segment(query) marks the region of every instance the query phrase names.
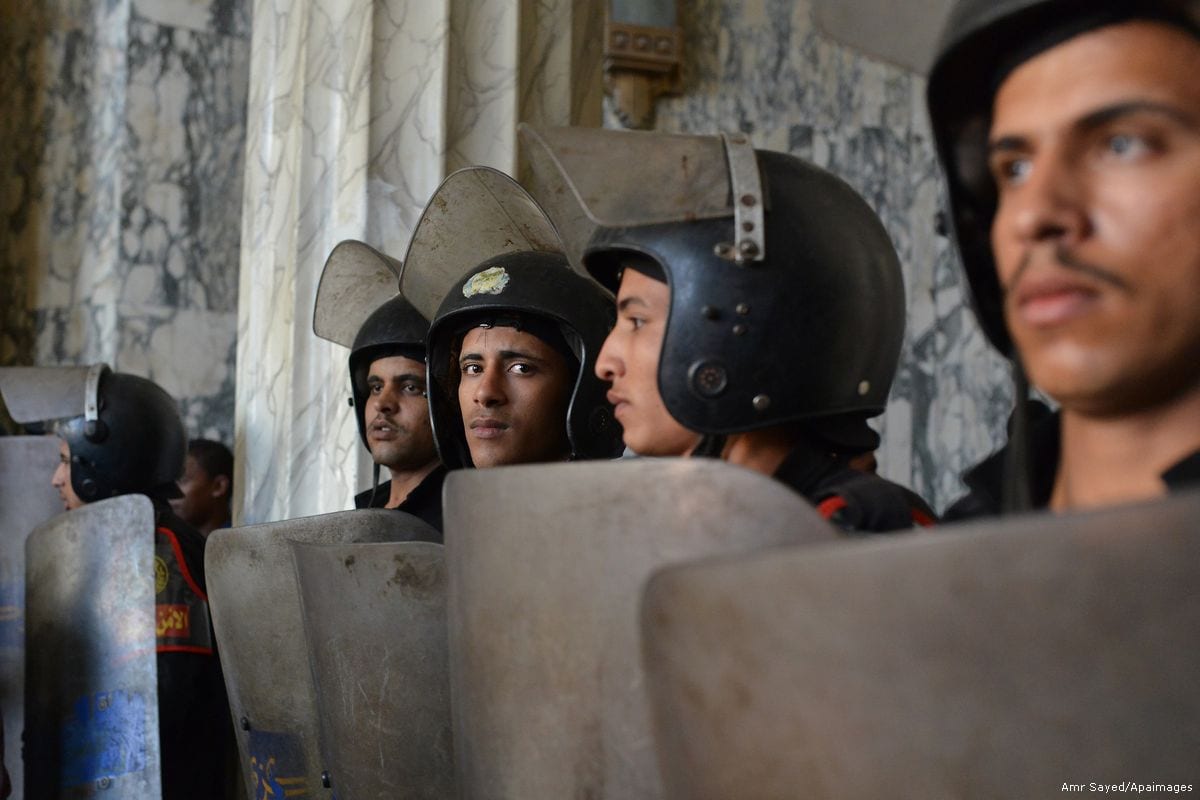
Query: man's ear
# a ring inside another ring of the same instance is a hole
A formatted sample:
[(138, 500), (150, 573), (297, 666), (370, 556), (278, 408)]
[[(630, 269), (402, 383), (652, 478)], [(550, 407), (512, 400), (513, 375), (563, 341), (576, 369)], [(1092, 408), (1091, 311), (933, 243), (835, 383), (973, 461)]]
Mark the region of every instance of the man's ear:
[(230, 480), (229, 476), (223, 475), (218, 475), (212, 480), (213, 486), (212, 497), (217, 498), (227, 496), (230, 490)]

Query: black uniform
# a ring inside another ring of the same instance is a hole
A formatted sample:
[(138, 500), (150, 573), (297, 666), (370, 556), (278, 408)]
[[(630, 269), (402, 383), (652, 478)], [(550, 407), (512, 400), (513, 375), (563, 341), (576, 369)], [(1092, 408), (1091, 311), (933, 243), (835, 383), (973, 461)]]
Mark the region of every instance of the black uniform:
[(226, 797), (230, 782), (226, 773), (233, 730), (208, 607), (204, 567), (204, 537), (159, 502), (156, 506), (155, 563), (156, 640), (163, 800), (211, 800)]
[(822, 516), (846, 532), (872, 533), (905, 530), (917, 526), (932, 526), (936, 520), (934, 512), (917, 494), (902, 486), (876, 475), (851, 468), (844, 460), (821, 452), (806, 444), (802, 444), (793, 449), (774, 474), (774, 478), (799, 493), (815, 506)]
[[(437, 543), (441, 543), (441, 536), (443, 526), (442, 503), (442, 487), (448, 470), (443, 466), (439, 466), (421, 482), (395, 510), (403, 511), (422, 520), (439, 532)], [(377, 508), (384, 508), (390, 496), (390, 480), (378, 485), (374, 502), (370, 503), (372, 491), (367, 490), (355, 496), (355, 507), (359, 509), (368, 507)]]
[[(969, 493), (953, 504), (945, 515), (946, 522), (1001, 514), (1006, 446), (970, 470), (964, 477)], [(1037, 420), (1030, 429), (1030, 446), (1029, 450), (1031, 497), (1033, 509), (1045, 509), (1049, 504), (1054, 486), (1060, 454), (1060, 417), (1056, 412)], [(1200, 450), (1163, 472), (1162, 478), (1171, 492), (1200, 487)]]

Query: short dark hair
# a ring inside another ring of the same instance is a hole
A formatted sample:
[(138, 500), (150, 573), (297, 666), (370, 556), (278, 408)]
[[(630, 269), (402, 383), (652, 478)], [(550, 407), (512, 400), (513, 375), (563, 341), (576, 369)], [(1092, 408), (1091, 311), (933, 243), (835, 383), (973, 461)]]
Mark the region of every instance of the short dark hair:
[(232, 487), (233, 475), (233, 455), (229, 448), (219, 441), (199, 438), (190, 440), (188, 446), (188, 455), (194, 458), (199, 465), (213, 478), (222, 475), (227, 476)]

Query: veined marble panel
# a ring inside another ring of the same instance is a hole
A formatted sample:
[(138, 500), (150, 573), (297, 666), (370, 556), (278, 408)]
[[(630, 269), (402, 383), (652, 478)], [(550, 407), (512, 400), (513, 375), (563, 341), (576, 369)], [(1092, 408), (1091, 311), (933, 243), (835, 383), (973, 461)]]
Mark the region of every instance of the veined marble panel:
[[(59, 0), (44, 7), (44, 28), (28, 75), (35, 98), (30, 132), (42, 141), (34, 169), (22, 177), (18, 246), (6, 248), (5, 259), (17, 258), (37, 279), (31, 296), (36, 332), (34, 361), (45, 364), (102, 362), (160, 381), (179, 400), (192, 432), (232, 440), (232, 390), (239, 228), (248, 43), (226, 34), (173, 28), (138, 16), (134, 2)], [(224, 4), (232, 14), (242, 0)]]
[(448, 136), (445, 169), (447, 173), (472, 164), (483, 164), (507, 172), (513, 171), (516, 153), (518, 34), (519, 7), (511, 0), (477, 0), (473, 2), (455, 2), (451, 4), (449, 68)]
[(884, 439), (879, 455), (882, 472), (922, 493), (941, 510), (963, 491), (958, 475), (1000, 444), (1012, 400), (1005, 361), (986, 345), (967, 303), (964, 284), (951, 243), (936, 233), (936, 219), (944, 199), (924, 109), (922, 79), (865, 58), (823, 38), (813, 30), (808, 2), (787, 0), (696, 0), (682, 17), (686, 35), (685, 96), (659, 101), (657, 127), (662, 130), (703, 133), (734, 129), (749, 133), (756, 146), (791, 152), (833, 170), (861, 192), (883, 219), (904, 264), (908, 305), (908, 325), (901, 363), (887, 411), (878, 423)]
[(177, 29), (220, 34), (248, 39), (250, 28), (249, 3), (245, 0), (132, 0), (135, 13), (146, 20)]

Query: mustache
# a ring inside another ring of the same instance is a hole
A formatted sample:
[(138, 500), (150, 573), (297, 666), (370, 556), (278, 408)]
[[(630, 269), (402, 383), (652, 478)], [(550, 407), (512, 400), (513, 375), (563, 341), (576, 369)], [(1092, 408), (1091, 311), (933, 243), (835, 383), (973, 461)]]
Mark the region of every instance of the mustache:
[[(1067, 246), (1059, 244), (1054, 249), (1054, 259), (1058, 266), (1066, 271), (1083, 275), (1126, 293), (1132, 293), (1132, 287), (1124, 278), (1102, 267), (1076, 257)], [(1032, 266), (1034, 253), (1033, 249), (1028, 249), (1024, 255), (1012, 279), (1004, 289), (1005, 295), (1019, 284), (1026, 271)]]

